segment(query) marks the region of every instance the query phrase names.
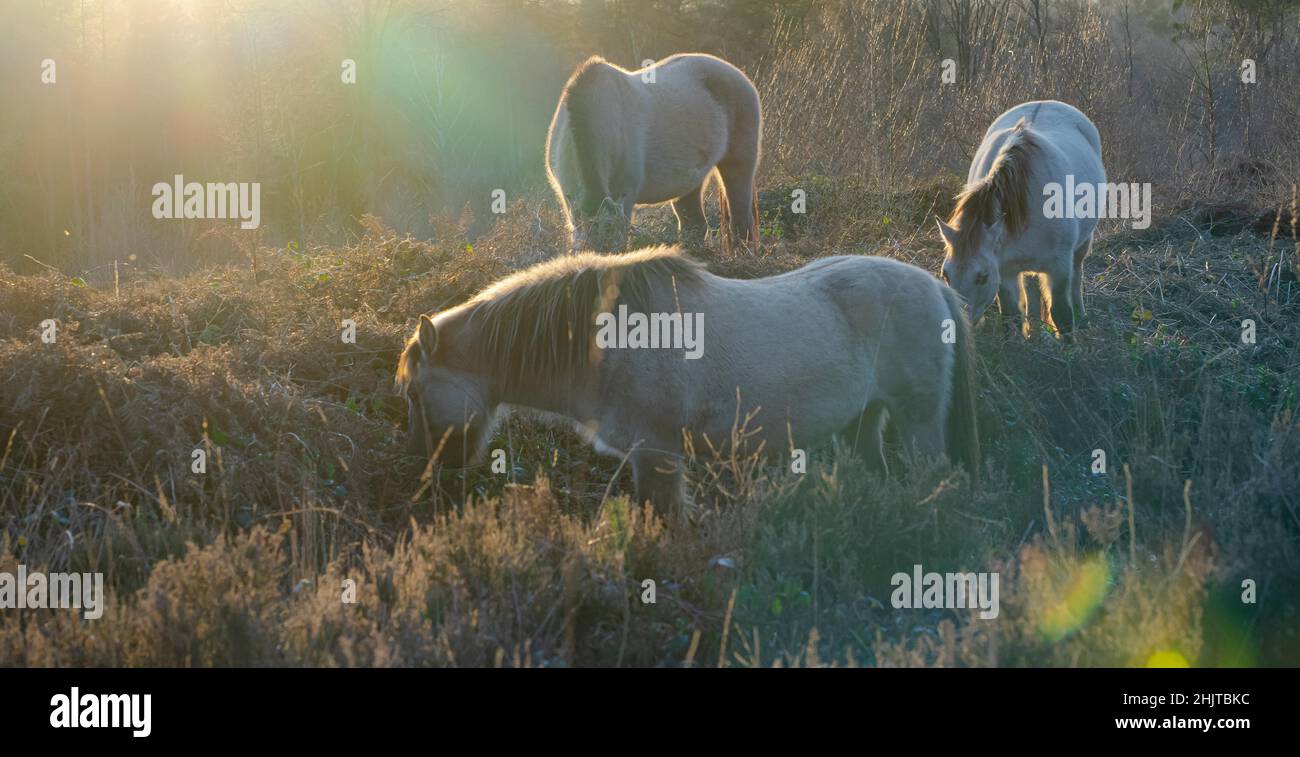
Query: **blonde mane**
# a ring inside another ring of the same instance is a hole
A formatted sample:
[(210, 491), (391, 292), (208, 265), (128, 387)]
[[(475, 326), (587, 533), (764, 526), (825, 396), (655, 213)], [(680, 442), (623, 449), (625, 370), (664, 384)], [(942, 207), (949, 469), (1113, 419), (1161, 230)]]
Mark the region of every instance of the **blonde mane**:
[[(513, 274), (493, 284), (451, 312), (463, 311), (468, 337), (463, 343), (473, 361), (509, 387), (525, 383), (574, 380), (589, 369), (597, 313), (610, 311), (622, 302), (632, 310), (647, 309), (655, 294), (697, 280), (704, 269), (700, 263), (681, 253), (677, 247), (655, 247), (621, 255), (603, 255), (587, 252), (555, 258)], [(407, 341), (394, 379), (399, 391), (404, 391), (412, 379), (420, 356), (417, 330)]]
[(974, 249), (984, 226), (990, 225), (995, 221), (998, 210), (1002, 212), (1008, 235), (1014, 237), (1024, 230), (1029, 220), (1029, 183), (1030, 164), (1037, 159), (1041, 149), (1026, 120), (1021, 118), (1004, 144), (988, 173), (983, 179), (967, 185), (957, 197), (957, 203), (948, 223), (958, 230), (955, 251), (966, 251)]

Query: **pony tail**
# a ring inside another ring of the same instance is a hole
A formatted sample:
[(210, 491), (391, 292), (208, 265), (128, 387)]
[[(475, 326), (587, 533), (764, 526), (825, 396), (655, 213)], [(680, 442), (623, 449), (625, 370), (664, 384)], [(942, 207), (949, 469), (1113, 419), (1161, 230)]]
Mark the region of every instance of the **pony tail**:
[(941, 286), (950, 314), (956, 325), (956, 338), (950, 388), (950, 401), (946, 424), (947, 455), (954, 462), (959, 462), (965, 466), (974, 485), (978, 486), (981, 457), (977, 426), (975, 354), (972, 331), (958, 294), (948, 286)]
[(609, 149), (604, 143), (610, 115), (606, 114), (599, 101), (601, 96), (600, 90), (609, 85), (617, 87), (618, 83), (611, 74), (616, 74), (602, 58), (594, 56), (583, 63), (571, 77), (565, 88), (565, 99), (569, 117), (569, 127), (574, 143), (577, 161), (584, 190), (605, 197), (609, 191), (606, 178), (601, 175), (596, 153)]

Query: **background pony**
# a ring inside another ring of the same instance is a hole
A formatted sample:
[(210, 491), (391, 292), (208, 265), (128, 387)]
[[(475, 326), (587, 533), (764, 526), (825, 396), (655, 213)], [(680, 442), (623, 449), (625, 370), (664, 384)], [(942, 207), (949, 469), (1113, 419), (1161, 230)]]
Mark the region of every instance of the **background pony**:
[(719, 176), (722, 226), (728, 250), (738, 241), (758, 241), (756, 178), (763, 121), (757, 90), (743, 72), (719, 58), (702, 54), (679, 54), (637, 71), (628, 71), (594, 56), (578, 67), (565, 86), (548, 132), (546, 155), (548, 179), (562, 207), (574, 249), (623, 250), (635, 206), (672, 202), (683, 243), (703, 240), (707, 228), (703, 207), (703, 191), (715, 173)]
[(1063, 336), (1072, 331), (1076, 314), (1084, 314), (1081, 287), (1083, 261), (1090, 251), (1097, 216), (1049, 218), (1044, 211), (1045, 185), (1054, 182), (1064, 186), (1071, 174), (1076, 184), (1105, 182), (1098, 131), (1084, 114), (1068, 104), (1050, 100), (1027, 102), (1003, 113), (989, 128), (973, 159), (966, 185), (948, 222), (937, 221), (947, 251), (941, 274), (968, 302), (972, 322), (977, 322), (997, 294), (1000, 312), (1014, 328), (1020, 325), (1024, 308), (1023, 273), (1039, 273), (1044, 279), (1044, 297), (1050, 301), (1051, 320)]
[[(522, 407), (570, 419), (601, 453), (628, 456), (638, 499), (671, 509), (683, 500), (682, 460), (684, 431), (717, 445), (729, 439), (737, 418), (754, 412), (755, 437), (768, 451), (802, 448), (839, 433), (855, 444), (875, 470), (886, 471), (881, 430), (888, 419), (906, 444), (932, 456), (946, 452), (976, 476), (979, 460), (971, 338), (959, 297), (924, 270), (889, 258), (857, 256), (825, 257), (797, 270), (767, 278), (738, 280), (715, 276), (674, 248), (653, 248), (612, 257), (586, 253), (554, 259), (506, 278), (456, 308), (421, 319), (400, 358), (395, 382), (409, 402), (408, 437), (411, 452), (457, 466), (477, 460), (507, 410)], [(632, 349), (598, 346), (597, 316), (622, 310), (638, 313), (702, 315), (703, 352), (693, 360), (674, 347)]]

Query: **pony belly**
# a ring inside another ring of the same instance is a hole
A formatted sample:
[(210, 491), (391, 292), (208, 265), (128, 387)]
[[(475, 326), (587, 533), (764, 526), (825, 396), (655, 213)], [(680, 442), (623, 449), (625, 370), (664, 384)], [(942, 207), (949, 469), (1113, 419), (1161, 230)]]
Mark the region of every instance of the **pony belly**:
[[(850, 403), (840, 403), (835, 407), (816, 410), (804, 409), (791, 414), (802, 420), (797, 424), (791, 423), (791, 435), (797, 448), (805, 448), (825, 442), (833, 436), (858, 423), (861, 419), (868, 403), (864, 401)], [(789, 439), (782, 439), (782, 448), (789, 443)], [(868, 392), (872, 396), (875, 392)]]
[(701, 168), (693, 167), (671, 172), (656, 172), (656, 175), (648, 176), (635, 202), (640, 205), (654, 205), (672, 201), (700, 188), (713, 170), (713, 165)]
[[(742, 425), (746, 413), (758, 407), (758, 412), (743, 430), (751, 433), (760, 428), (761, 432), (748, 440), (749, 451), (756, 451), (761, 443), (766, 455), (787, 456), (792, 447), (805, 450), (820, 445), (860, 419), (867, 405), (879, 392), (874, 380), (867, 377), (868, 369), (855, 372), (859, 378), (846, 381), (835, 379), (823, 381), (821, 377), (798, 377), (803, 390), (798, 393), (801, 400), (787, 395), (784, 402), (774, 395), (754, 396), (752, 402), (746, 402), (740, 413)], [(736, 419), (734, 402), (705, 430), (713, 440), (728, 440), (731, 436)]]
[(638, 200), (638, 204), (655, 204), (671, 201), (699, 189), (708, 179), (723, 156), (727, 140), (726, 131), (719, 124), (711, 127), (700, 125), (700, 130), (687, 139), (655, 139), (647, 146), (644, 162), (644, 176)]

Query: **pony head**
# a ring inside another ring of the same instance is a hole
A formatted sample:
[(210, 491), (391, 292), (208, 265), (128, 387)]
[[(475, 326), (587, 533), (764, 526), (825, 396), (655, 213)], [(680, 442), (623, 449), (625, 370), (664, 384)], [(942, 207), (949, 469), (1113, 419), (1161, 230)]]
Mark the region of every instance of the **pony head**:
[(1006, 226), (1000, 217), (987, 224), (973, 217), (962, 222), (963, 226), (954, 226), (936, 219), (946, 252), (941, 271), (943, 280), (961, 295), (967, 304), (971, 323), (978, 322), (998, 292), (1000, 284), (1000, 266), (997, 253), (1005, 240)]
[(1029, 181), (1031, 165), (1040, 159), (1040, 146), (1022, 117), (1010, 131), (984, 179), (968, 184), (958, 196), (956, 206), (948, 222), (937, 221), (947, 251), (941, 272), (944, 280), (966, 300), (971, 323), (978, 322), (999, 291), (1001, 256), (1004, 244), (1024, 231), (1030, 220)]
[(421, 315), (415, 334), (409, 339), (400, 359), (396, 379), (397, 388), (408, 402), (407, 452), (427, 459), (436, 452), (438, 462), (453, 468), (459, 468), (478, 461), (491, 438), (493, 412), (489, 404), (487, 382), (475, 373), (456, 367), (452, 359), (453, 345), (440, 343), (439, 329), (428, 315)]

